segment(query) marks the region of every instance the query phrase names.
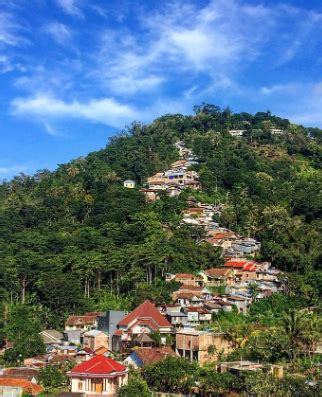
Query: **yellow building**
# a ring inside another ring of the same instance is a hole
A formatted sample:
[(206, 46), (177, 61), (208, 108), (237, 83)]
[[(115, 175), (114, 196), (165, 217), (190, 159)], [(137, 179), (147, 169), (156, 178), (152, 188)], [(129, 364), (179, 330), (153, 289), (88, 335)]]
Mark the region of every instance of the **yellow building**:
[(135, 181), (131, 180), (125, 180), (124, 182), (124, 186), (125, 188), (129, 188), (131, 189), (135, 188)]

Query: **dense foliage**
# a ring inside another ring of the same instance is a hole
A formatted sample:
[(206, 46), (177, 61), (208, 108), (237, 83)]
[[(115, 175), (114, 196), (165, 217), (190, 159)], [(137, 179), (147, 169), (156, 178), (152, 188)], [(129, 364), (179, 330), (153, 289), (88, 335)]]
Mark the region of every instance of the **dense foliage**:
[[(306, 377), (299, 377), (288, 375), (283, 379), (277, 379), (270, 374), (264, 371), (249, 372), (245, 371), (238, 375), (234, 375), (230, 373), (217, 373), (214, 367), (210, 365), (201, 367), (196, 363), (191, 363), (184, 359), (172, 357), (168, 357), (162, 361), (144, 369), (143, 376), (151, 390), (155, 390), (169, 393), (181, 393), (188, 394), (190, 390), (198, 390), (202, 395), (216, 397), (214, 396), (237, 395), (246, 396), (267, 397), (271, 396), (282, 397), (288, 397), (299, 396), (312, 397), (319, 394), (319, 385), (315, 382), (307, 382)], [(132, 394), (125, 394), (124, 397), (132, 397)]]
[[(131, 308), (147, 296), (159, 302), (167, 302), (172, 287), (162, 281), (165, 272), (192, 271), (221, 264), (220, 251), (205, 243), (196, 244), (200, 239), (200, 229), (178, 227), (182, 209), (187, 206), (186, 199), (191, 194), (204, 201), (226, 203), (225, 209), (218, 220), (223, 224), (245, 235), (253, 236), (262, 241), (262, 259), (272, 261), (275, 266), (287, 271), (301, 273), (318, 270), (321, 262), (321, 194), (322, 190), (321, 165), (321, 130), (294, 125), (267, 112), (234, 114), (229, 109), (221, 110), (215, 106), (204, 104), (195, 108), (194, 116), (166, 115), (147, 125), (136, 123), (109, 142), (105, 149), (62, 165), (55, 171), (41, 170), (33, 176), (20, 175), (0, 186), (0, 296), (3, 303), (3, 314), (9, 305), (20, 303), (29, 305), (37, 314), (38, 320), (43, 327), (58, 327), (68, 313), (112, 307)], [(123, 180), (131, 177), (141, 186), (148, 176), (165, 169), (179, 156), (173, 144), (183, 139), (201, 161), (195, 168), (200, 174), (203, 191), (199, 193), (185, 192), (178, 198), (163, 197), (155, 203), (148, 204), (139, 189), (123, 189)], [(244, 129), (243, 138), (234, 138), (227, 132), (231, 129)], [(284, 129), (284, 135), (272, 135), (271, 127)], [(314, 293), (308, 289), (306, 293), (316, 298), (317, 287), (312, 286)], [(137, 293), (135, 298), (131, 292), (135, 289)]]

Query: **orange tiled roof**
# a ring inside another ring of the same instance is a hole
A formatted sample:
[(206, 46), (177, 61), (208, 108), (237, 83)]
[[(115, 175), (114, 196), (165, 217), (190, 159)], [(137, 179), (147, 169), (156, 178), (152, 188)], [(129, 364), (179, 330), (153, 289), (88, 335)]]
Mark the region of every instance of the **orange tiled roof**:
[(42, 392), (44, 390), (43, 389), (40, 385), (36, 384), (33, 383), (26, 379), (5, 378), (0, 378), (0, 386), (5, 386), (18, 387), (22, 388), (23, 392), (27, 393), (31, 393), (32, 395), (36, 395)]
[(179, 292), (184, 291), (198, 292), (199, 293), (200, 291), (201, 293), (204, 288), (203, 286), (196, 286), (186, 285), (182, 285), (179, 290)]
[(252, 264), (256, 263), (254, 261), (242, 260), (231, 260), (227, 262), (223, 265), (226, 267), (241, 268), (245, 268), (243, 267), (248, 264)]
[(81, 324), (92, 325), (95, 323), (97, 315), (84, 315), (82, 316), (69, 316), (66, 322), (66, 325), (74, 325)]
[(102, 355), (107, 352), (108, 352), (108, 349), (106, 347), (102, 346), (98, 348), (94, 351), (95, 356), (96, 355)]
[(154, 364), (162, 360), (168, 356), (176, 356), (175, 352), (169, 347), (163, 347), (161, 348), (140, 348), (135, 350), (135, 352), (142, 361), (144, 365), (149, 365)]
[(213, 268), (203, 271), (210, 276), (226, 276), (232, 270), (225, 268)]
[(188, 273), (178, 273), (180, 274), (176, 274), (175, 279), (193, 279), (196, 277), (192, 274)]
[(191, 299), (195, 296), (196, 296), (196, 294), (192, 292), (186, 291), (188, 292), (183, 291), (179, 291), (176, 295), (176, 298)]

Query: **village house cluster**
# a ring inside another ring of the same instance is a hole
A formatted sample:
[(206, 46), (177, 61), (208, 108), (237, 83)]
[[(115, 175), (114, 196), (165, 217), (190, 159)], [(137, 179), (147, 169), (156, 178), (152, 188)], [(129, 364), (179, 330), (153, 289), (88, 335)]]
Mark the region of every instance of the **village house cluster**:
[(222, 250), (222, 256), (225, 258), (240, 258), (246, 256), (256, 257), (259, 252), (261, 247), (261, 243), (254, 239), (249, 237), (242, 237), (239, 234), (221, 226), (213, 220), (214, 215), (219, 215), (224, 208), (224, 204), (213, 205), (215, 204), (207, 204), (199, 202), (192, 197), (189, 197), (187, 201), (189, 207), (183, 211), (183, 217), (181, 223), (183, 225), (202, 227), (206, 233), (206, 238), (201, 241), (205, 241), (215, 247), (220, 247)]
[[(233, 129), (228, 131), (231, 136), (239, 138), (244, 136), (244, 134), (248, 131), (245, 129)], [(273, 127), (269, 130), (272, 135), (285, 135), (286, 133), (286, 131), (282, 129), (274, 127)], [(257, 129), (258, 131), (262, 131), (263, 130)]]
[[(260, 243), (250, 238), (244, 238), (232, 231), (222, 227), (213, 220), (215, 215), (220, 215), (224, 205), (203, 204), (189, 196), (188, 201), (189, 208), (183, 211), (181, 225), (202, 227), (207, 236), (198, 243), (206, 242), (214, 246), (222, 248), (222, 255), (225, 261), (224, 266), (208, 269), (203, 269), (195, 273), (166, 274), (166, 281), (179, 283), (179, 289), (172, 294), (172, 303), (157, 306), (147, 300), (130, 312), (111, 310), (104, 312), (89, 312), (82, 315), (71, 315), (66, 319), (64, 332), (50, 329), (41, 332), (41, 336), (46, 346), (46, 355), (24, 359), (23, 366), (0, 370), (0, 394), (21, 397), (23, 393), (38, 395), (43, 389), (38, 383), (39, 372), (43, 367), (73, 363), (73, 368), (67, 373), (70, 380), (70, 392), (62, 392), (59, 397), (91, 397), (98, 396), (115, 397), (119, 387), (126, 384), (130, 367), (139, 369), (164, 359), (169, 356), (180, 357), (203, 364), (216, 361), (220, 355), (231, 352), (233, 347), (226, 334), (219, 329), (211, 329), (211, 324), (220, 311), (231, 311), (236, 310), (240, 313), (246, 313), (250, 304), (256, 299), (261, 299), (283, 289), (283, 284), (276, 269), (272, 268), (270, 264), (256, 261), (256, 256), (260, 249)], [(190, 150), (181, 142), (176, 144), (181, 159), (171, 165), (171, 169), (148, 178), (147, 187), (141, 190), (150, 201), (157, 200), (161, 191), (174, 197), (186, 188), (197, 190), (201, 188), (197, 172), (188, 169), (198, 161)], [(225, 363), (217, 368), (220, 372), (255, 370), (259, 369), (260, 364), (248, 363)], [(135, 187), (135, 181), (125, 180), (124, 187), (131, 189)], [(269, 371), (279, 371), (270, 366)], [(6, 348), (12, 347), (8, 342)]]
[[(25, 359), (21, 367), (0, 370), (0, 389), (10, 391), (15, 396), (20, 396), (26, 391), (32, 395), (38, 395), (43, 389), (38, 383), (39, 371), (44, 367), (73, 363), (74, 367), (67, 373), (70, 380), (70, 392), (64, 392), (59, 397), (70, 397), (116, 396), (117, 389), (128, 382), (128, 372), (130, 367), (138, 369), (164, 359), (169, 356), (180, 357), (203, 364), (216, 361), (220, 355), (230, 353), (233, 348), (227, 335), (219, 329), (215, 331), (211, 328), (212, 321), (219, 311), (230, 311), (235, 310), (244, 314), (253, 300), (268, 296), (284, 286), (277, 276), (278, 272), (271, 268), (269, 263), (259, 263), (252, 260), (233, 259), (225, 263), (223, 267), (203, 270), (194, 274), (168, 274), (166, 280), (180, 283), (179, 289), (173, 293), (171, 304), (157, 306), (147, 300), (130, 312), (110, 310), (106, 312), (90, 312), (83, 315), (72, 315), (67, 318), (64, 331), (44, 330), (40, 334), (46, 346), (46, 354)], [(237, 363), (227, 363), (226, 367), (218, 367), (219, 371), (229, 370), (236, 371)], [(224, 287), (224, 293), (220, 294), (214, 292), (214, 287)], [(245, 371), (245, 367), (237, 369)]]
[(177, 142), (175, 145), (178, 150), (180, 159), (176, 162), (172, 163), (170, 169), (163, 172), (159, 172), (147, 179), (146, 186), (140, 190), (145, 194), (148, 201), (155, 201), (159, 196), (161, 192), (164, 192), (171, 197), (175, 197), (179, 195), (183, 189), (200, 190), (201, 186), (199, 180), (199, 176), (197, 172), (189, 169), (192, 165), (198, 164), (198, 161), (190, 149), (186, 148), (183, 142)]

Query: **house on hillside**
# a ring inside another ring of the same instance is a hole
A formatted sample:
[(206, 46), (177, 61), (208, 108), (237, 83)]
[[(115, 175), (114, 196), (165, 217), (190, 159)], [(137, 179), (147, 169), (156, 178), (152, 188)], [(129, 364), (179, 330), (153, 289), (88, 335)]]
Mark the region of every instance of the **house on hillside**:
[(247, 281), (256, 281), (257, 276), (256, 273), (257, 269), (257, 265), (255, 261), (252, 261), (244, 259), (234, 259), (227, 261), (224, 265), (225, 268), (230, 268), (235, 270), (235, 275), (236, 279), (240, 282)]
[(197, 361), (201, 364), (203, 364), (217, 360), (218, 354), (222, 353), (227, 354), (232, 350), (229, 342), (224, 333), (216, 333), (205, 331), (200, 331), (182, 330), (177, 332), (176, 337), (176, 352), (180, 357), (184, 357), (190, 361)]
[(40, 371), (39, 369), (24, 367), (15, 367), (11, 368), (6, 368), (0, 369), (0, 378), (24, 379), (32, 382), (33, 383), (38, 383), (38, 379)]
[(285, 130), (277, 128), (271, 128), (270, 131), (272, 135), (285, 135), (286, 131), (285, 133)]
[(187, 286), (200, 286), (202, 280), (200, 276), (195, 276), (194, 274), (188, 273), (179, 273), (175, 275), (174, 275), (172, 279), (172, 280), (182, 284), (182, 285)]
[(117, 328), (117, 326), (118, 322), (122, 320), (125, 316), (128, 313), (124, 311), (112, 310), (108, 310), (107, 312), (97, 317), (97, 329), (104, 332), (105, 333), (109, 336), (111, 337), (114, 333)]
[(204, 284), (209, 287), (213, 287), (223, 285), (232, 285), (235, 281), (235, 272), (233, 268), (212, 268), (210, 269), (204, 270), (199, 273), (200, 275), (203, 279)]
[(123, 184), (124, 187), (127, 188), (131, 189), (135, 188), (135, 181), (133, 180), (127, 179), (129, 180), (125, 180)]
[(172, 327), (168, 320), (163, 316), (150, 300), (146, 300), (140, 305), (126, 316), (118, 323), (117, 328), (113, 336), (113, 351), (120, 348), (125, 343), (130, 341), (139, 334), (157, 332), (164, 335), (172, 333)]
[(207, 286), (200, 285), (196, 286), (188, 285), (182, 285), (178, 291), (178, 292), (182, 292), (185, 291), (194, 293), (199, 295), (204, 299), (210, 299), (212, 296), (212, 294), (210, 290)]
[(203, 307), (198, 307), (190, 306), (184, 308), (184, 311), (187, 315), (187, 323), (193, 326), (201, 325), (210, 323), (212, 318), (211, 312), (210, 312), (206, 309)]
[(60, 332), (52, 329), (48, 329), (40, 332), (40, 336), (42, 337), (43, 341), (46, 345), (60, 344), (63, 342), (64, 338), (64, 337), (63, 333)]
[(224, 362), (220, 363), (218, 370), (219, 373), (229, 372), (233, 374), (238, 376), (243, 373), (259, 371), (266, 373), (270, 373), (271, 374), (278, 379), (283, 378), (284, 375), (283, 366), (279, 365), (267, 364), (262, 364), (258, 362), (253, 362), (246, 360), (242, 361), (228, 362)]
[(16, 397), (20, 397), (24, 394), (31, 396), (38, 395), (43, 391), (43, 387), (26, 379), (6, 378), (0, 378), (0, 396), (5, 396), (9, 397), (13, 396)]
[(246, 256), (244, 255), (250, 256), (254, 256), (259, 252), (261, 247), (261, 243), (251, 238), (242, 238), (244, 239), (239, 239), (232, 242), (231, 247), (231, 249), (235, 252), (237, 256)]
[(244, 314), (247, 312), (248, 308), (251, 303), (251, 299), (245, 296), (245, 297), (234, 295), (229, 295), (223, 299), (227, 301), (227, 302), (233, 304), (237, 309), (239, 313), (243, 313)]
[(87, 347), (94, 351), (99, 348), (102, 347), (109, 348), (108, 337), (103, 331), (97, 330), (91, 330), (86, 332), (83, 335), (83, 348)]
[(234, 137), (243, 137), (243, 134), (247, 131), (245, 130), (229, 130), (229, 134)]
[(73, 330), (82, 331), (87, 331), (94, 328), (97, 328), (97, 318), (103, 313), (97, 312), (98, 313), (92, 312), (94, 313), (86, 313), (85, 315), (75, 316), (77, 315), (72, 315), (68, 317), (65, 323), (65, 332)]
[(98, 355), (76, 366), (67, 374), (70, 379), (71, 389), (71, 393), (83, 393), (85, 397), (103, 396), (114, 397), (117, 395), (117, 390), (128, 382), (128, 369), (123, 365), (110, 358), (106, 357), (103, 355)]
[(177, 356), (174, 350), (171, 347), (165, 346), (164, 347), (146, 348), (140, 348), (132, 351), (132, 353), (124, 360), (124, 364), (128, 366), (136, 369), (146, 367), (144, 366), (155, 364), (161, 361), (170, 356), (175, 357)]
[(188, 321), (188, 314), (182, 311), (183, 310), (179, 310), (177, 311), (169, 311), (166, 313), (166, 317), (173, 327), (180, 328), (184, 327), (185, 323), (186, 325)]
[(186, 291), (180, 291), (180, 290), (176, 292), (172, 295), (173, 302), (174, 301), (182, 307), (189, 306), (202, 306), (204, 301), (204, 299), (198, 294), (192, 292)]
[(150, 188), (143, 188), (139, 190), (145, 195), (147, 201), (149, 202), (153, 202), (159, 199), (159, 190), (154, 189)]

